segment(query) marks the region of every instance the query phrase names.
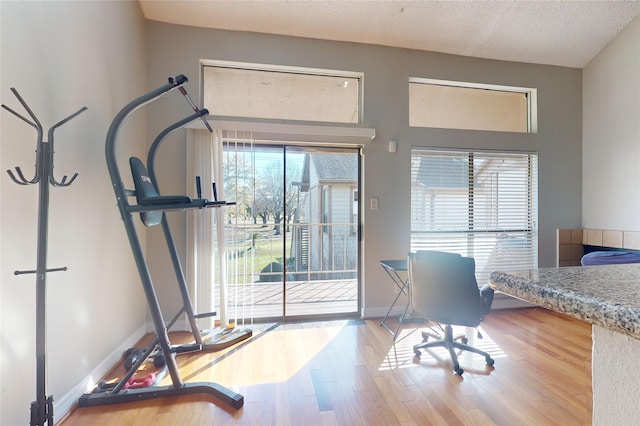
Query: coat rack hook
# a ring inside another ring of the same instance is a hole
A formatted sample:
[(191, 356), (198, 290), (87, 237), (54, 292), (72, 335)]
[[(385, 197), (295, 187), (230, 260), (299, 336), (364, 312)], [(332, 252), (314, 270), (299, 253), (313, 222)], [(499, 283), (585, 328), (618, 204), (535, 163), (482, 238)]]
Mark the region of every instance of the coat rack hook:
[(36, 174), (33, 179), (30, 180), (26, 179), (19, 166), (16, 166), (15, 169), (16, 173), (18, 176), (17, 178), (11, 170), (7, 170), (7, 172), (11, 179), (16, 183), (20, 185), (28, 185), (38, 183), (39, 179), (39, 175), (37, 171), (36, 170)]
[(65, 187), (71, 185), (78, 175), (78, 173), (74, 173), (71, 179), (66, 183), (67, 175), (64, 175), (61, 181), (57, 181), (53, 176), (54, 148), (54, 130), (67, 122), (86, 110), (88, 108), (84, 106), (72, 114), (63, 119), (50, 128), (48, 134), (48, 138), (50, 146), (50, 161), (51, 165), (49, 176), (49, 182), (55, 187)]
[(3, 104), (0, 106), (31, 126), (35, 128), (37, 132), (36, 149), (36, 157), (35, 174), (32, 179), (26, 179), (20, 167), (15, 167), (17, 178), (11, 171), (7, 170), (10, 177), (15, 183), (22, 185), (26, 185), (38, 183), (40, 180), (40, 156), (41, 146), (43, 142), (43, 129), (40, 122), (26, 102), (15, 88), (9, 88), (27, 112), (33, 121), (30, 120), (11, 108)]
[(50, 177), (50, 183), (55, 187), (65, 187), (69, 186), (75, 181), (78, 176), (78, 173), (74, 173), (74, 174), (68, 182), (67, 181), (67, 175), (64, 175), (61, 181), (57, 182), (53, 176)]
[(2, 103), (1, 107), (8, 111), (31, 126), (37, 129), (37, 125), (26, 118), (11, 108), (3, 104)]

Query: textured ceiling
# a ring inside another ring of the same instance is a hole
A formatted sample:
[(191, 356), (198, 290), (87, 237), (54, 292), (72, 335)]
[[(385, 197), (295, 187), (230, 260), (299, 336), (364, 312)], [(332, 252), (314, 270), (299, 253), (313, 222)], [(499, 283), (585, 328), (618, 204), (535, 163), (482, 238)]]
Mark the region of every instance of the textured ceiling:
[(447, 53), (476, 57), (582, 68), (631, 21), (640, 14), (640, 1), (403, 1), (389, 0), (385, 1), (331, 0), (248, 1), (138, 0), (146, 19), (183, 25), (286, 35), (321, 39), (356, 42)]

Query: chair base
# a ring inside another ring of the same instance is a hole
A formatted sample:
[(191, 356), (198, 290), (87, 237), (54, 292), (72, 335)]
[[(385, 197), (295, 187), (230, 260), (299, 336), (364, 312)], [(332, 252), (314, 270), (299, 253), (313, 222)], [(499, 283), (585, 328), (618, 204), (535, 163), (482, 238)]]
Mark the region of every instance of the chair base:
[[(434, 341), (438, 341), (443, 339), (443, 336), (441, 334), (437, 334), (431, 331), (423, 331), (421, 332), (421, 336), (423, 340), (423, 343), (425, 343), (431, 339)], [(461, 334), (453, 338), (454, 342), (457, 340), (465, 344), (469, 342), (465, 334)], [(439, 325), (439, 326), (444, 332), (444, 329)], [(479, 331), (478, 333), (479, 337), (481, 338)]]
[(486, 352), (464, 343), (456, 341), (453, 337), (452, 326), (447, 324), (445, 327), (445, 334), (442, 340), (435, 341), (418, 344), (413, 347), (414, 353), (419, 359), (421, 353), (420, 349), (423, 349), (437, 347), (446, 347), (453, 363), (453, 370), (456, 375), (463, 375), (464, 370), (460, 368), (455, 350), (458, 349), (469, 351), (484, 356), (486, 361), (487, 365), (492, 366), (494, 365), (494, 361), (487, 352)]

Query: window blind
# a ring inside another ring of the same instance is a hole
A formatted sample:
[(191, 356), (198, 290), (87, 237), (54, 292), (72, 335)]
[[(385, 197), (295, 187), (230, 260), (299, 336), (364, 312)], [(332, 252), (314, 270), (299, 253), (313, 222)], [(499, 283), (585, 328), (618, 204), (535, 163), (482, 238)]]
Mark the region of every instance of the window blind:
[(537, 155), (528, 153), (446, 151), (414, 147), (411, 158), (411, 250), (438, 250), (458, 253), (476, 259), (476, 276), (480, 285), (486, 282), (489, 273), (496, 270), (505, 271), (537, 267)]

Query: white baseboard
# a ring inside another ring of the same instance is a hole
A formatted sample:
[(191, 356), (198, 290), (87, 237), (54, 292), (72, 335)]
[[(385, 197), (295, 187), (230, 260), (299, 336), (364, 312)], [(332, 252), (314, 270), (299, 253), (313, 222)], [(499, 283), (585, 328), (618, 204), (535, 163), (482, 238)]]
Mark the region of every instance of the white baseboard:
[(118, 347), (114, 350), (88, 374), (62, 397), (58, 398), (54, 398), (54, 423), (58, 423), (76, 406), (79, 399), (83, 394), (92, 390), (101, 378), (105, 376), (113, 367), (116, 363), (120, 361), (125, 350), (135, 345), (148, 331), (148, 324), (144, 324)]
[[(536, 306), (527, 302), (502, 293), (496, 293), (493, 300), (492, 306), (492, 310), (505, 309), (510, 309), (531, 307)], [(362, 319), (381, 318), (385, 316), (389, 308), (388, 306), (384, 307), (380, 307), (366, 308), (362, 309)], [(404, 312), (404, 305), (400, 306), (394, 306), (394, 307), (389, 314), (390, 317), (398, 317)], [(408, 312), (410, 312), (410, 308)]]
[[(168, 331), (191, 331), (190, 323), (187, 320), (186, 316), (184, 315), (183, 314), (182, 318), (177, 320), (174, 324)], [(155, 331), (155, 328), (153, 322), (149, 322), (148, 324), (148, 328), (151, 332)]]
[[(386, 315), (389, 309), (388, 305), (383, 307), (379, 307), (363, 308), (361, 315), (363, 319), (382, 318)], [(404, 312), (404, 306), (395, 306), (389, 314), (389, 317), (397, 317)]]

